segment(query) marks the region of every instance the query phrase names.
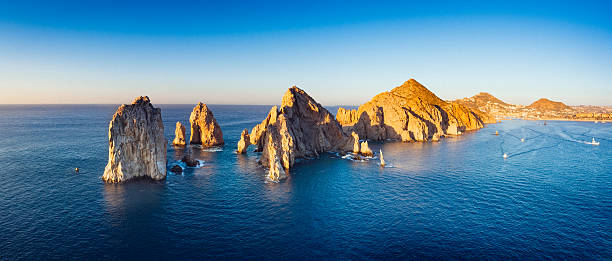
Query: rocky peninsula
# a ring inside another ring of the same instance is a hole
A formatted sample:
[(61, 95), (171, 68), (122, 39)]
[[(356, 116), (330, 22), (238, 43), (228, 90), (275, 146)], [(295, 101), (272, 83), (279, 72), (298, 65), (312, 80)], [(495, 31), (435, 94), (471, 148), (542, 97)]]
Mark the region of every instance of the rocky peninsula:
[[(459, 135), (466, 131), (474, 130), (484, 127), (485, 123), (495, 122), (493, 118), (483, 112), (457, 103), (443, 101), (418, 82), (412, 79), (393, 90), (379, 94), (356, 110), (339, 109), (335, 119), (332, 114), (301, 89), (293, 86), (284, 94), (280, 108), (276, 106), (272, 107), (265, 120), (254, 127), (249, 135), (247, 130), (243, 130), (237, 151), (242, 154), (249, 143), (257, 146), (257, 151), (261, 151), (260, 164), (269, 168), (268, 177), (274, 181), (285, 179), (287, 172), (299, 158), (314, 158), (325, 152), (352, 152), (360, 156), (370, 157), (374, 155), (368, 144), (368, 140), (435, 141), (447, 135)], [(250, 138), (249, 142), (245, 142), (246, 137)], [(365, 140), (360, 143), (360, 137)]]
[(160, 180), (166, 178), (166, 165), (167, 141), (164, 136), (164, 128), (161, 115), (161, 109), (153, 107), (147, 95), (136, 98), (130, 105), (122, 105), (118, 108), (109, 124), (109, 158), (102, 179), (107, 182), (122, 182), (133, 178), (142, 177), (148, 177), (155, 180)]
[(412, 78), (400, 86), (389, 91), (378, 94), (368, 102), (362, 105), (356, 110), (339, 109), (336, 116), (338, 122), (342, 124), (345, 132), (354, 132), (363, 139), (378, 140), (427, 141), (436, 141), (447, 135), (459, 135), (466, 131), (480, 129), (487, 123), (495, 122), (493, 118), (481, 111), (453, 102), (447, 102), (439, 98), (425, 87)]

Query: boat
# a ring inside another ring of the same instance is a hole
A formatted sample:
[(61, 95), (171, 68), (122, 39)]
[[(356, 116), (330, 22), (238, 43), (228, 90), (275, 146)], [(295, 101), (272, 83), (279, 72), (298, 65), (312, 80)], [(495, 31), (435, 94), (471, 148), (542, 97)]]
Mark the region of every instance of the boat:
[(505, 153), (503, 155), (504, 160), (505, 159), (509, 156)]
[(497, 131), (495, 131), (495, 135), (499, 135), (499, 132)]
[(592, 142), (586, 142), (586, 144), (588, 144), (595, 145), (595, 146), (600, 144), (600, 142), (596, 141), (595, 140), (593, 137)]

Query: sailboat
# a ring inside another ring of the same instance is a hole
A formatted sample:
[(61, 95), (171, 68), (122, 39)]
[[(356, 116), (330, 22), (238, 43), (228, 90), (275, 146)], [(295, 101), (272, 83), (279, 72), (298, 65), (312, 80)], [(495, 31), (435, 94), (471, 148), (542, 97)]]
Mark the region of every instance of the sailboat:
[(596, 141), (595, 140), (593, 137), (592, 142), (588, 142), (585, 144), (588, 144), (595, 145), (595, 146), (600, 144), (600, 142)]

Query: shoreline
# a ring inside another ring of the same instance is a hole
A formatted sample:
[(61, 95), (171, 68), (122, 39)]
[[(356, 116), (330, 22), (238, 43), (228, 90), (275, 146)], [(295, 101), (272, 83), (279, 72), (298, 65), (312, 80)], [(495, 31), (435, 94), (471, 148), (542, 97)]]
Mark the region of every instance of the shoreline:
[(556, 118), (536, 119), (530, 118), (519, 118), (515, 119), (500, 119), (501, 121), (508, 120), (520, 120), (539, 121), (565, 121), (584, 122), (593, 122), (597, 121), (599, 123), (608, 123), (612, 122), (612, 120), (598, 120), (580, 119), (576, 119)]

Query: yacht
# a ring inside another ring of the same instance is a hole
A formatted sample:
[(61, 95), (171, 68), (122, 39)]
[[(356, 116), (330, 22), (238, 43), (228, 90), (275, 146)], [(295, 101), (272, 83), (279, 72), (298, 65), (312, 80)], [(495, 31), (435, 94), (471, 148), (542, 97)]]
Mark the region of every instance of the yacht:
[(587, 144), (595, 145), (599, 145), (601, 143), (597, 141), (595, 141), (594, 137), (592, 140), (592, 142), (587, 142)]

